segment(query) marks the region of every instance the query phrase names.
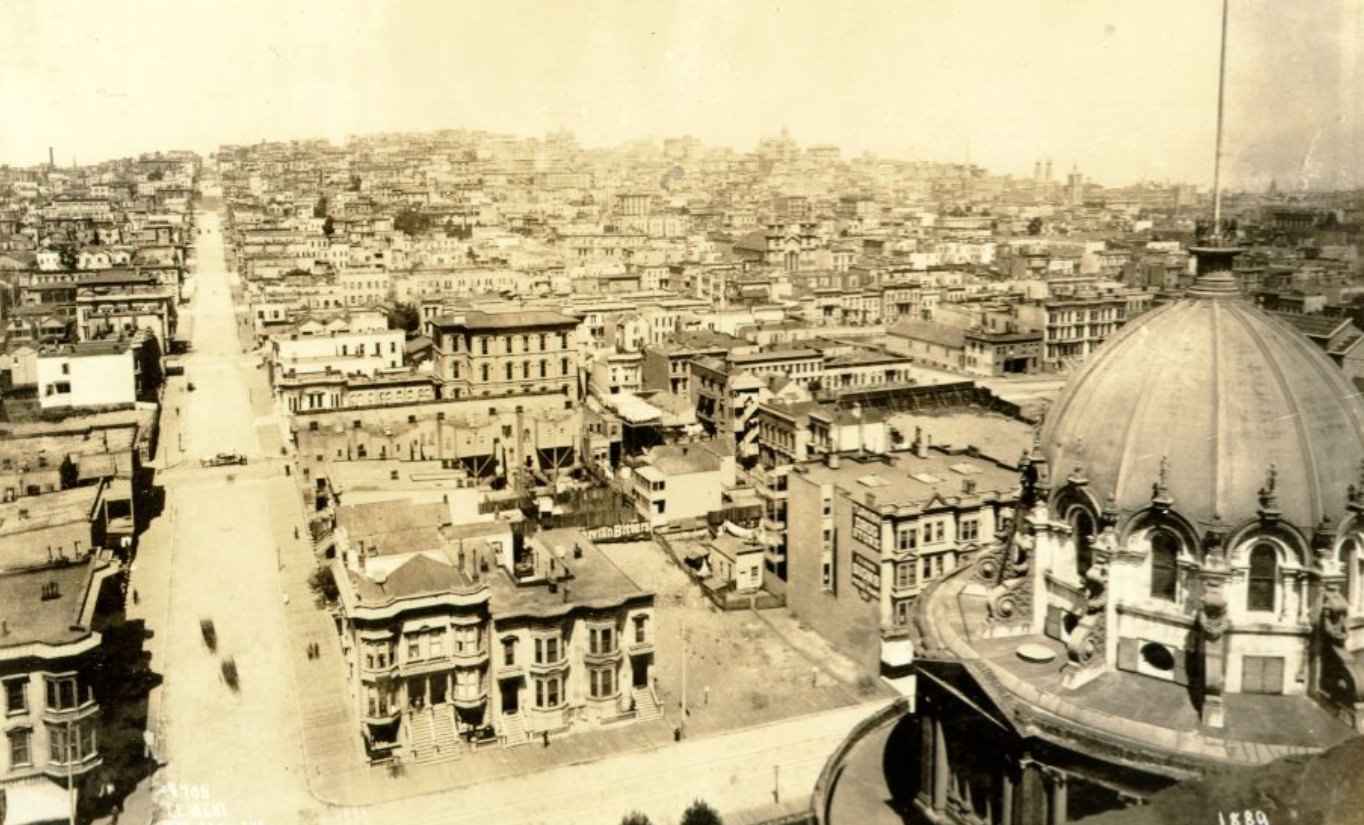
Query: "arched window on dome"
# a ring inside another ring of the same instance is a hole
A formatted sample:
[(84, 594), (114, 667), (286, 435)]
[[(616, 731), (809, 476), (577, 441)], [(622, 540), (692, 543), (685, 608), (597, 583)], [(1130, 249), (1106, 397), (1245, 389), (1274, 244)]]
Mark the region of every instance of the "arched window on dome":
[(1092, 564), (1093, 549), (1092, 540), (1095, 533), (1095, 523), (1093, 518), (1085, 508), (1077, 506), (1071, 510), (1070, 517), (1075, 550), (1077, 574), (1081, 581)]
[(1151, 536), (1151, 573), (1150, 596), (1154, 598), (1172, 602), (1176, 600), (1177, 584), (1177, 562), (1180, 544), (1176, 536), (1166, 529), (1157, 529)]
[(1254, 546), (1250, 553), (1247, 598), (1247, 610), (1271, 612), (1275, 609), (1276, 585), (1278, 569), (1278, 555), (1275, 547), (1267, 543), (1261, 543)]

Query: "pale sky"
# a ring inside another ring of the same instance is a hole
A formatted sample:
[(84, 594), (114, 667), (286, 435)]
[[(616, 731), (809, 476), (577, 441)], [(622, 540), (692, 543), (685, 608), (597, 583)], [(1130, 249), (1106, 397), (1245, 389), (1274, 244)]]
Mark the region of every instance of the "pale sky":
[[(40, 164), (54, 145), (59, 165), (180, 147), (208, 152), (219, 144), (407, 129), (480, 128), (532, 137), (564, 126), (589, 147), (686, 134), (745, 152), (786, 125), (802, 145), (822, 142), (909, 159), (960, 161), (967, 156), (993, 173), (1030, 175), (1034, 160), (1051, 158), (1057, 178), (1072, 167), (1109, 186), (1145, 179), (1206, 183), (1211, 180), (1220, 4), (1219, 0), (1065, 0), (705, 1), (405, 0), (236, 0), (220, 3), (197, 0), (4, 0), (0, 5), (0, 163)], [(1364, 184), (1364, 0), (1231, 0), (1225, 174), (1229, 185), (1261, 186), (1274, 176), (1282, 187)]]

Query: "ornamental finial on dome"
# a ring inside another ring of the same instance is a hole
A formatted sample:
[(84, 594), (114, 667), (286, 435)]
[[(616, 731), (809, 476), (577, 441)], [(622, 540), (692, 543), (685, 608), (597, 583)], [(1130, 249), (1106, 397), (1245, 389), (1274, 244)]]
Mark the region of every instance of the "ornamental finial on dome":
[(1364, 457), (1359, 462), (1357, 478), (1355, 482), (1347, 486), (1347, 504), (1350, 509), (1357, 512), (1364, 511)]
[(1324, 514), (1316, 527), (1312, 537), (1313, 563), (1315, 568), (1319, 571), (1327, 573), (1338, 573), (1338, 561), (1335, 557), (1334, 551), (1337, 535), (1334, 522), (1329, 515)]
[(1226, 568), (1226, 564), (1224, 544), (1227, 531), (1226, 525), (1220, 513), (1215, 512), (1204, 536), (1204, 569), (1222, 570)]
[(1115, 494), (1111, 491), (1106, 499), (1102, 510), (1100, 514), (1100, 524), (1107, 527), (1115, 526), (1120, 516)]
[(1174, 503), (1170, 495), (1168, 486), (1169, 464), (1167, 455), (1162, 455), (1159, 464), (1157, 479), (1152, 488), (1152, 503), (1162, 509), (1167, 509)]
[(1326, 550), (1333, 547), (1336, 534), (1334, 523), (1329, 515), (1324, 514), (1316, 526), (1313, 538), (1313, 548), (1319, 550)]
[(1277, 505), (1277, 470), (1276, 465), (1270, 464), (1266, 473), (1265, 484), (1260, 489), (1258, 494), (1259, 504), (1259, 513), (1262, 518), (1271, 519), (1276, 518), (1279, 512)]

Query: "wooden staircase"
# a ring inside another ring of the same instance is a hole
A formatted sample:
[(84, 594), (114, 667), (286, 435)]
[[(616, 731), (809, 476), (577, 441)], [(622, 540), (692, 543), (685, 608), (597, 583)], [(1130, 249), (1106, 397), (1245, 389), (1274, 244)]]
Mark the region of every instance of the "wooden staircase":
[(662, 711), (648, 687), (635, 687), (632, 691), (632, 696), (634, 700), (636, 713), (636, 720), (640, 722), (652, 721), (662, 717)]
[(413, 763), (427, 763), (457, 758), (460, 754), (461, 746), (454, 722), (453, 713), (449, 707), (434, 707), (408, 714), (407, 720), (409, 735), (409, 757)]
[(529, 734), (525, 728), (524, 719), (520, 713), (503, 715), (502, 719), (501, 732), (506, 747), (513, 747), (529, 743)]

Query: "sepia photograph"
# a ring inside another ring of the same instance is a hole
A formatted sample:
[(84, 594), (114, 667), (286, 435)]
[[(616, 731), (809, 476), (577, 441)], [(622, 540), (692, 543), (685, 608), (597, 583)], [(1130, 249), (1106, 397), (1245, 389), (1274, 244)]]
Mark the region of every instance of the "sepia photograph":
[(5, 0), (0, 13), (0, 825), (1358, 825), (1364, 814), (1364, 0), (498, 0)]

